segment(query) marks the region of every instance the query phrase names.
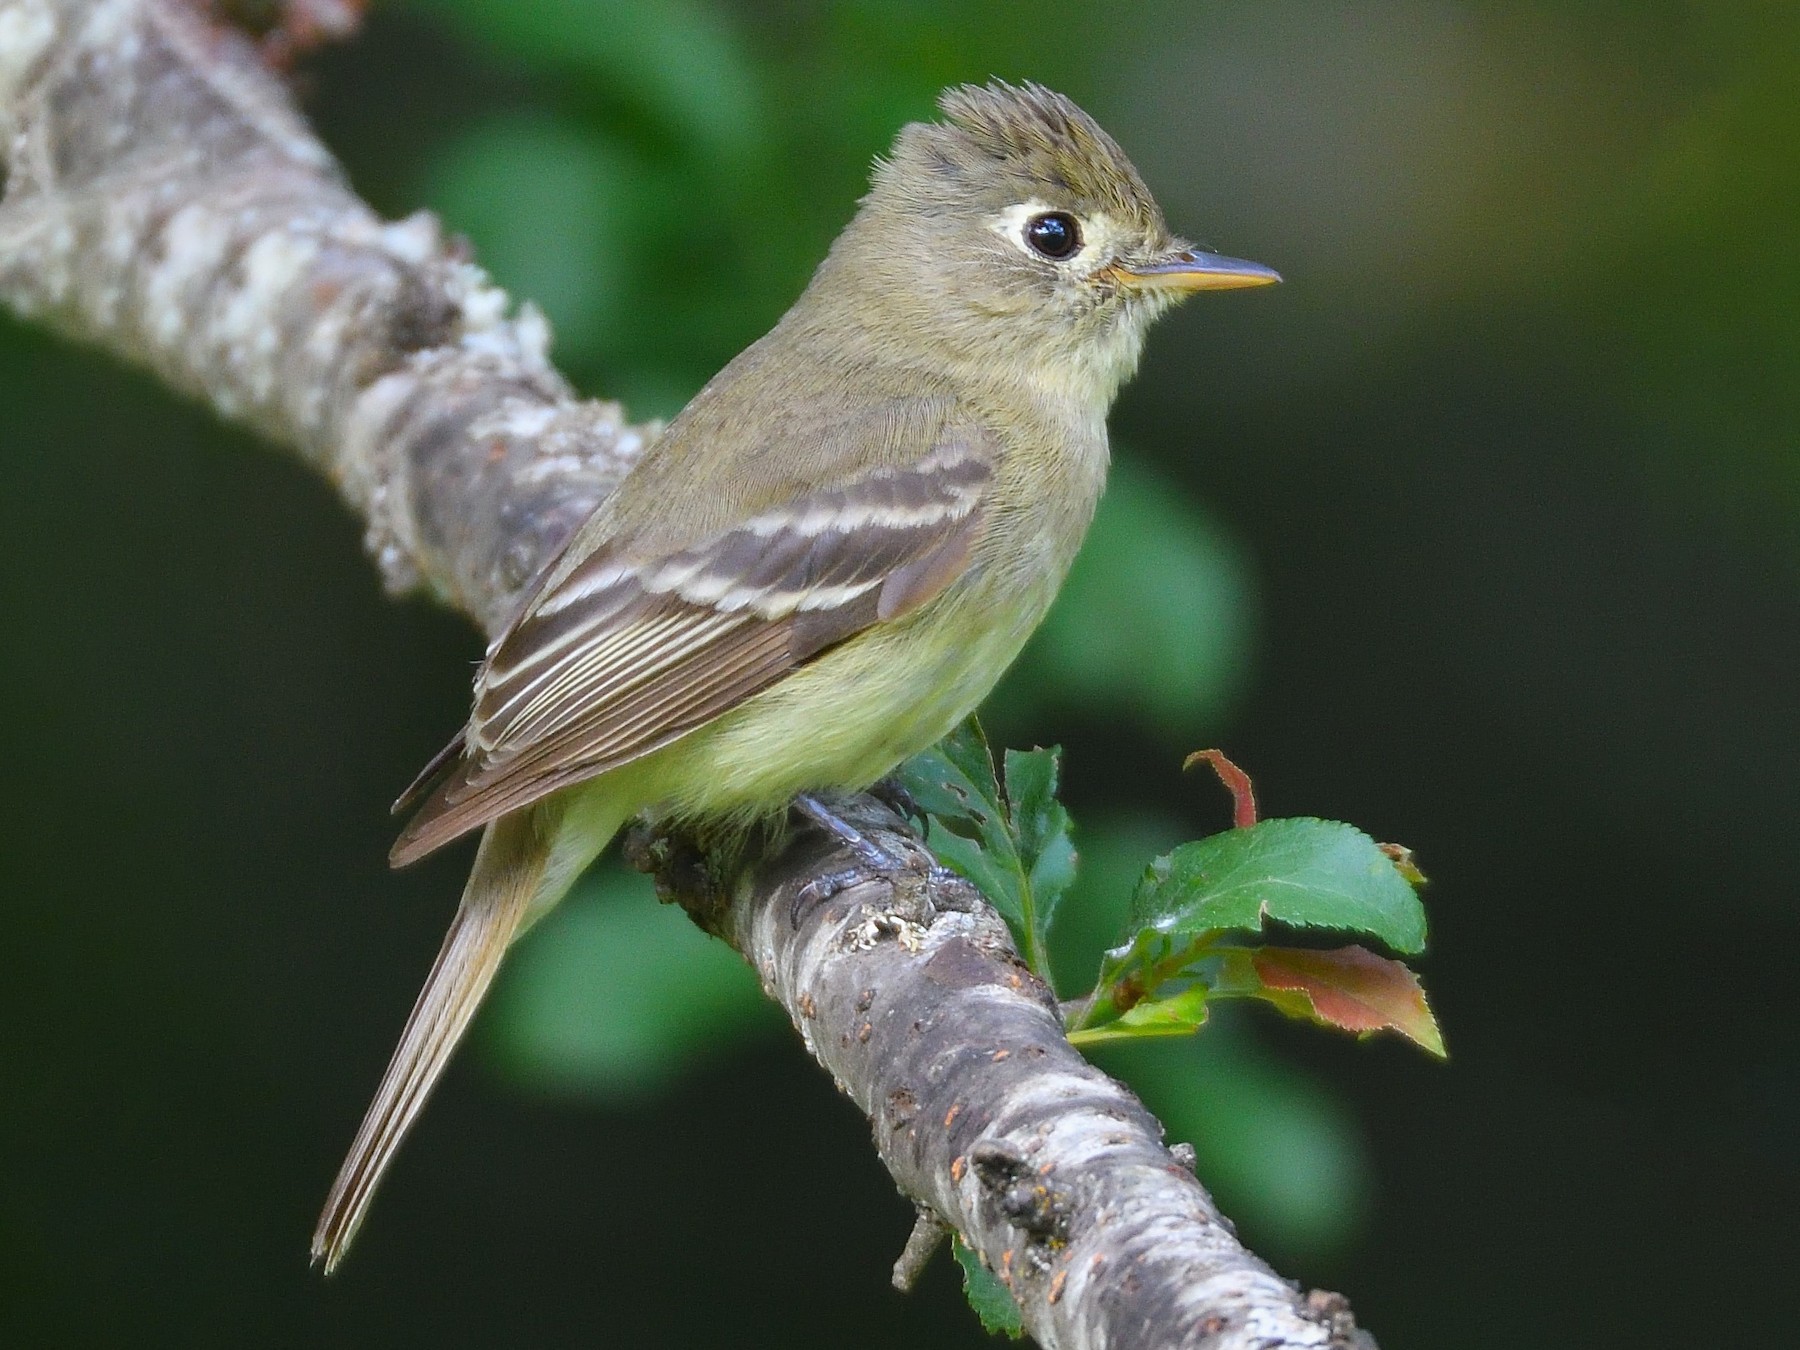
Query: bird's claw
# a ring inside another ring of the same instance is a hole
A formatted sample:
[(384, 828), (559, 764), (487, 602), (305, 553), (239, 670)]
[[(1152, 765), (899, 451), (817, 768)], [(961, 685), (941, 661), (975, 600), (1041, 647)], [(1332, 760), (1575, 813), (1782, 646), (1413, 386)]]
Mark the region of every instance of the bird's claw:
[(866, 879), (868, 875), (860, 869), (850, 868), (816, 876), (798, 889), (790, 905), (790, 926), (797, 929), (805, 911), (825, 903), (836, 895)]
[(965, 878), (943, 865), (921, 847), (916, 852), (927, 860), (923, 868), (915, 860), (895, 856), (810, 794), (796, 798), (797, 809), (854, 853), (859, 865), (817, 876), (798, 889), (790, 906), (790, 923), (797, 928), (804, 911), (877, 874), (897, 881), (911, 876), (911, 885), (896, 888), (912, 894), (929, 909), (971, 913), (980, 903), (980, 895)]

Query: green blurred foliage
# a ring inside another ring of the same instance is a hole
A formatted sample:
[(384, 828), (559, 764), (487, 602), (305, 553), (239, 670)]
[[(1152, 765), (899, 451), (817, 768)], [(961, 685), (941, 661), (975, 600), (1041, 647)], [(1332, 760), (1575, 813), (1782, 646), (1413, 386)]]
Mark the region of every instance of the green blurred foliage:
[(472, 241), (482, 265), (515, 294), (540, 306), (553, 326), (559, 354), (576, 363), (593, 360), (624, 313), (625, 288), (647, 250), (639, 228), (643, 212), (630, 209), (639, 180), (630, 163), (606, 141), (569, 122), (543, 114), (494, 116), (445, 148), (431, 167), (424, 199)]
[(683, 150), (703, 157), (715, 166), (736, 166), (753, 155), (764, 120), (753, 59), (722, 9), (682, 0), (643, 3), (632, 0), (429, 0), (429, 7), (472, 42), (497, 55), (516, 59), (539, 75), (574, 80), (590, 95), (614, 100), (674, 138)]
[(1250, 675), (1255, 615), (1255, 586), (1241, 549), (1217, 519), (1163, 476), (1134, 457), (1129, 445), (1117, 447), (1105, 496), (1070, 575), (1042, 628), (998, 692), (989, 719), (1003, 735), (1055, 726), (1057, 718), (1094, 708), (1137, 725), (1173, 750), (1194, 743), (1222, 722)]
[[(1618, 187), (1608, 241), (1613, 246), (1594, 279), (1606, 290), (1586, 289), (1587, 315), (1628, 338), (1611, 351), (1609, 378), (1640, 418), (1641, 440), (1659, 497), (1671, 510), (1723, 514), (1793, 543), (1800, 511), (1800, 381), (1794, 368), (1800, 348), (1800, 269), (1795, 269), (1793, 223), (1800, 218), (1800, 98), (1800, 10), (1769, 5), (1758, 17), (1760, 48), (1728, 64), (1704, 98), (1665, 128), (1641, 166)], [(1687, 316), (1688, 322), (1669, 323), (1670, 313)]]
[(657, 904), (649, 880), (610, 857), (599, 864), (510, 958), (483, 1023), (486, 1045), (506, 1074), (535, 1090), (586, 1095), (609, 1101), (639, 1100), (665, 1088), (711, 1056), (732, 1052), (782, 1027), (779, 1010), (762, 995), (753, 972), (733, 951), (703, 934), (678, 907)]

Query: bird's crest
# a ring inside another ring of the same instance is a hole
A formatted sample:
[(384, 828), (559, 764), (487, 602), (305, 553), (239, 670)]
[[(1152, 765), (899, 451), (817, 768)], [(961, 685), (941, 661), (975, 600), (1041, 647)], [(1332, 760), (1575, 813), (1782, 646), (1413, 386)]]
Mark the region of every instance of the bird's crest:
[(937, 171), (984, 186), (984, 197), (997, 189), (1013, 192), (1019, 200), (1046, 185), (1067, 193), (1072, 203), (1098, 209), (1137, 223), (1153, 234), (1162, 232), (1161, 213), (1134, 166), (1111, 136), (1070, 99), (1037, 83), (1015, 86), (996, 79), (985, 86), (963, 85), (946, 90), (938, 101), (946, 122), (908, 127), (913, 144)]

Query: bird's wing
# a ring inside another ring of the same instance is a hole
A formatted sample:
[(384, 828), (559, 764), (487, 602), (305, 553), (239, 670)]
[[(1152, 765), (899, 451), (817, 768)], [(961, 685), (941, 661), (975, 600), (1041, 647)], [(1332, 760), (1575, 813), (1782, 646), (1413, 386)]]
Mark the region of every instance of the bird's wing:
[(819, 653), (874, 623), (896, 620), (943, 591), (964, 570), (979, 534), (994, 459), (989, 438), (968, 426), (940, 425), (935, 438), (910, 460), (872, 469), (760, 512), (695, 544), (646, 556), (628, 545), (602, 545), (573, 567), (561, 566), (488, 655), (459, 760), (399, 837), (390, 856), (404, 866), (468, 831), (558, 790), (636, 759), (712, 720)]

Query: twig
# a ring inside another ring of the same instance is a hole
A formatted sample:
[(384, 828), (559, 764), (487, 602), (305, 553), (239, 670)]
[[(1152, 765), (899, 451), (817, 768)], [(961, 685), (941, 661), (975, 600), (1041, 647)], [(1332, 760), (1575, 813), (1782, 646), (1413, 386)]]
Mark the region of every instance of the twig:
[(940, 1217), (929, 1209), (921, 1208), (916, 1212), (915, 1224), (893, 1269), (891, 1283), (899, 1292), (910, 1292), (931, 1258), (950, 1235), (950, 1230)]

